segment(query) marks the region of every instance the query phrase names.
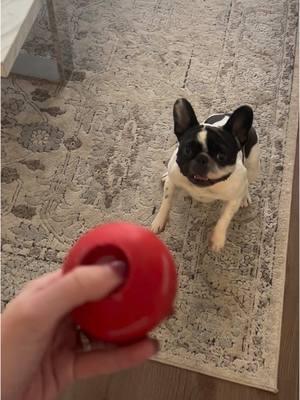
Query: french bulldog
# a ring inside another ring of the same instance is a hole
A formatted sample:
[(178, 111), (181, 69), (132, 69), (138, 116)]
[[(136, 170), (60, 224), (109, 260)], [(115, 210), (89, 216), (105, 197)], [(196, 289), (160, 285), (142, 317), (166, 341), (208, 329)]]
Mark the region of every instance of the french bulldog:
[(248, 185), (255, 180), (259, 172), (259, 146), (257, 133), (253, 126), (253, 112), (250, 106), (245, 105), (238, 108), (232, 113), (214, 114), (200, 124), (192, 106), (186, 99), (182, 98), (176, 101), (173, 108), (174, 132), (179, 142), (168, 164), (168, 171), (161, 177), (164, 183), (163, 198), (159, 211), (152, 224), (151, 228), (154, 233), (159, 233), (164, 230), (169, 214), (175, 189), (179, 188), (184, 189), (194, 200), (202, 202), (209, 202), (219, 200), (224, 202), (223, 209), (210, 237), (210, 248), (214, 251), (219, 251), (225, 246), (227, 229), (233, 217), (240, 207), (247, 207), (251, 202)]

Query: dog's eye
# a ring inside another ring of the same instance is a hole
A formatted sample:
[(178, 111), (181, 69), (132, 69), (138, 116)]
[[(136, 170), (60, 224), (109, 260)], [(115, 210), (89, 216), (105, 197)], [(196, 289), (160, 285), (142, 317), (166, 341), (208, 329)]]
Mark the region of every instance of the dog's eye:
[(188, 144), (184, 147), (183, 151), (184, 155), (188, 157), (189, 157), (193, 154), (193, 150), (191, 145), (189, 144)]
[(218, 161), (223, 162), (225, 162), (227, 157), (226, 156), (225, 154), (220, 152), (221, 153), (218, 153), (216, 157)]

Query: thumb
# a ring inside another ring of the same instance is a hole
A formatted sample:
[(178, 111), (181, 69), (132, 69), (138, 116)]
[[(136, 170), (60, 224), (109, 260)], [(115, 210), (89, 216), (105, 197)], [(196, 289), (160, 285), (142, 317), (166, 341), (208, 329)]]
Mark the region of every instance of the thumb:
[(100, 266), (80, 266), (67, 273), (60, 279), (38, 294), (36, 300), (41, 313), (47, 316), (48, 321), (56, 322), (79, 305), (104, 298), (121, 284), (124, 280), (126, 269), (125, 263), (121, 261), (113, 261), (112, 263)]

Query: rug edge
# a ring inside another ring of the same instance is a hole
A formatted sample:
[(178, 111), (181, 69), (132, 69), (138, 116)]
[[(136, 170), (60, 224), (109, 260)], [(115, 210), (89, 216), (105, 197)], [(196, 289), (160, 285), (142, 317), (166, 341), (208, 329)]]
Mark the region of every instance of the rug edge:
[[(279, 212), (278, 225), (281, 228), (277, 230), (276, 241), (276, 248), (274, 262), (274, 268), (278, 267), (283, 261), (285, 265), (282, 288), (281, 289), (281, 302), (280, 307), (281, 317), (279, 323), (279, 327), (276, 338), (280, 343), (275, 356), (276, 364), (275, 376), (277, 389), (278, 387), (278, 381), (279, 365), (281, 349), (282, 327), (285, 295), (286, 277), (287, 269), (286, 267), (288, 251), (292, 199), (293, 187), (293, 181), (295, 166), (297, 139), (299, 127), (299, 111), (298, 107), (299, 101), (299, 49), (297, 45), (298, 41), (298, 32), (296, 38), (296, 49), (292, 82), (289, 114), (287, 127), (286, 144), (286, 156), (284, 162), (284, 166), (282, 180), (292, 181), (291, 190), (289, 191), (282, 191), (279, 202)], [(284, 241), (284, 245), (278, 246), (279, 241)], [(295, 139), (296, 143), (295, 144), (293, 139)], [(287, 205), (289, 207), (283, 207)]]

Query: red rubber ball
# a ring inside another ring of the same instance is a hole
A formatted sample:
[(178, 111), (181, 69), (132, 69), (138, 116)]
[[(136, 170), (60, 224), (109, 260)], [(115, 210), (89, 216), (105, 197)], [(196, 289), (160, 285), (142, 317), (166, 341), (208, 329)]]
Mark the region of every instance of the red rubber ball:
[(176, 268), (172, 257), (168, 249), (157, 236), (145, 228), (129, 223), (120, 222), (103, 225), (90, 230), (79, 239), (71, 249), (63, 264), (64, 274), (80, 265), (88, 265), (99, 264), (105, 260), (121, 260), (127, 264), (127, 275), (124, 282), (119, 288), (104, 299), (82, 305), (73, 311), (72, 316), (75, 323), (79, 325), (84, 332), (94, 339), (117, 344), (123, 344), (133, 342), (142, 338), (165, 318), (172, 313), (177, 286)]

